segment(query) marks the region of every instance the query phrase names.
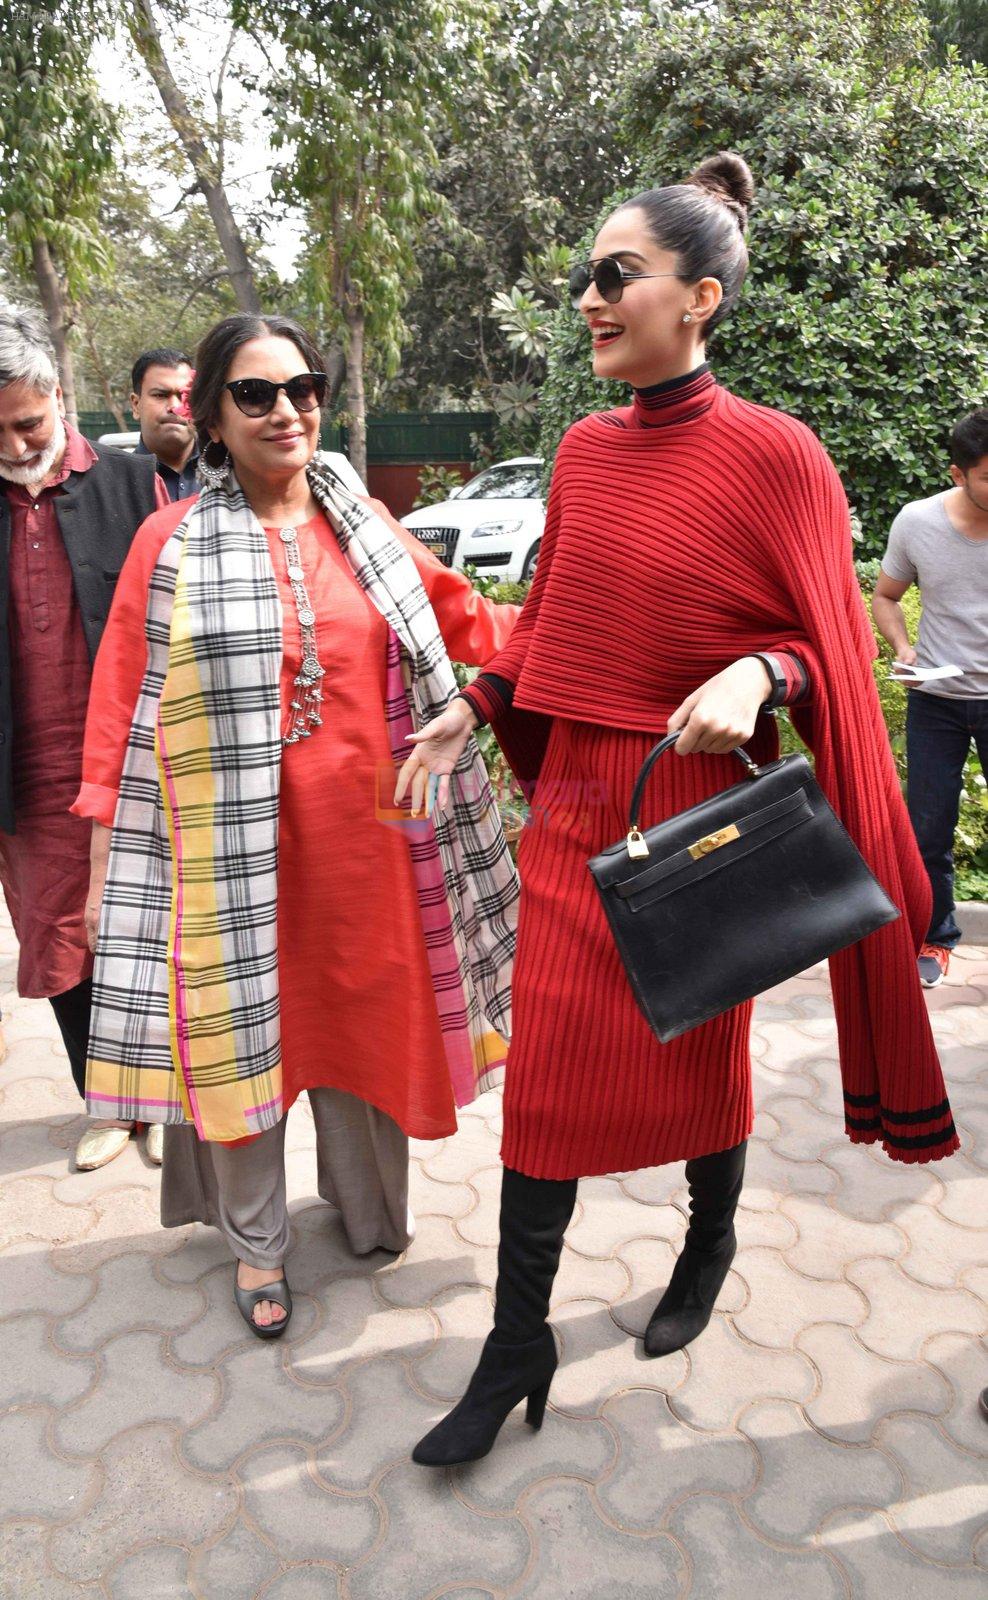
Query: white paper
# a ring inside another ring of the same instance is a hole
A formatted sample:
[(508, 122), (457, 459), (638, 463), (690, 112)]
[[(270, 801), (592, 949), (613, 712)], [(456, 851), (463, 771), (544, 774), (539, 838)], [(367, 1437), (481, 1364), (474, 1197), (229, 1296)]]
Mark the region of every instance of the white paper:
[(963, 669), (955, 665), (945, 665), (922, 668), (917, 666), (894, 662), (890, 674), (895, 680), (913, 683), (922, 683), (936, 681), (961, 676)]

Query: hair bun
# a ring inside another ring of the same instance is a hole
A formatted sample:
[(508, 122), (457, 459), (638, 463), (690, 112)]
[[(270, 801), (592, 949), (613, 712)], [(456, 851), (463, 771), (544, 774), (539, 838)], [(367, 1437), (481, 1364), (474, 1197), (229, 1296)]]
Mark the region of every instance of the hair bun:
[(703, 160), (684, 182), (704, 189), (726, 204), (734, 214), (742, 231), (746, 228), (749, 207), (754, 200), (755, 188), (751, 171), (744, 159), (734, 152), (722, 151)]

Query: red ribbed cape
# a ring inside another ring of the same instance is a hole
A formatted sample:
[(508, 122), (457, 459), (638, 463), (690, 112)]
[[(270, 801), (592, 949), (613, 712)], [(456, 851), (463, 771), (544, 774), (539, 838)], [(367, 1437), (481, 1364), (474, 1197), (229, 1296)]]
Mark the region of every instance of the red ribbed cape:
[[(813, 432), (792, 417), (742, 401), (701, 373), (659, 415), (637, 406), (587, 417), (567, 431), (557, 457), (537, 575), (515, 632), (487, 670), (515, 685), (514, 710), (495, 724), (518, 775), (530, 780), (553, 719), (660, 735), (672, 710), (704, 680), (751, 650), (792, 650), (808, 667), (811, 696), (793, 715), (815, 756), (818, 781), (869, 865), (905, 915), (830, 961), (848, 1134), (854, 1143), (881, 1142), (893, 1160), (925, 1163), (959, 1148), (915, 963), (928, 923), (931, 893), (905, 810), (871, 670), (874, 646), (853, 568), (848, 506), (838, 474)], [(526, 1137), (515, 1133), (504, 1159), (527, 1170), (552, 1171), (548, 1155), (525, 1165)], [(704, 758), (688, 757), (697, 772), (696, 800), (711, 789)], [(530, 1126), (538, 1124), (540, 1110), (529, 1072), (525, 1088)], [(550, 1127), (559, 1110), (547, 1090), (541, 1116)], [(627, 1166), (611, 1148), (609, 1167)], [(539, 1028), (530, 1001), (526, 1026)], [(589, 1154), (582, 1170), (602, 1170)], [(510, 1059), (505, 1128), (512, 1093)], [(617, 1059), (601, 1068), (619, 1075)]]

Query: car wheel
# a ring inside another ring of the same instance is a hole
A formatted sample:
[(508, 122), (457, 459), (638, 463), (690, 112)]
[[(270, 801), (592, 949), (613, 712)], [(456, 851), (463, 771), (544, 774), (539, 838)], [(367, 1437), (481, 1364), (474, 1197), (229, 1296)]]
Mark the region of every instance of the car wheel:
[(521, 582), (527, 582), (533, 579), (535, 575), (539, 548), (541, 540), (537, 540), (528, 551), (522, 567)]

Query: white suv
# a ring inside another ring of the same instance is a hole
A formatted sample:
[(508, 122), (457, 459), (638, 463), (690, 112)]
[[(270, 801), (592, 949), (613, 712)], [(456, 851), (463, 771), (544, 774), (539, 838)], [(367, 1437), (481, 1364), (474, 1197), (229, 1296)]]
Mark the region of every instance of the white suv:
[(544, 463), (537, 457), (520, 457), (492, 465), (453, 492), (448, 500), (407, 513), (400, 521), (447, 565), (459, 569), (469, 564), (481, 574), (512, 581), (528, 581), (534, 574), (544, 523), (544, 507), (540, 492)]

